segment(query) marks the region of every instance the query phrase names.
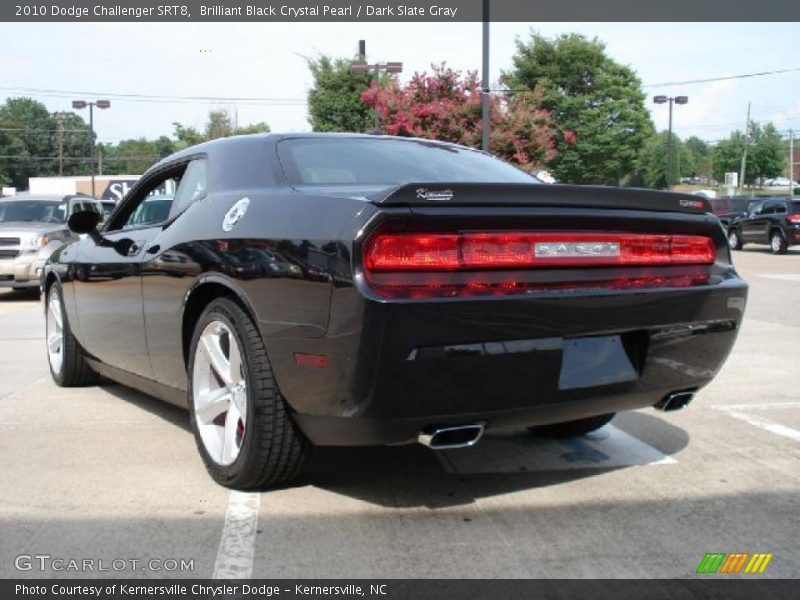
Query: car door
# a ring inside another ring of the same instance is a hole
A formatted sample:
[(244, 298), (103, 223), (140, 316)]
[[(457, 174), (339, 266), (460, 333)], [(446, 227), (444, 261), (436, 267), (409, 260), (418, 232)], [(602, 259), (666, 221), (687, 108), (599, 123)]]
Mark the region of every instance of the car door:
[(174, 195), (185, 165), (178, 165), (158, 172), (141, 181), (123, 201), (123, 206), (102, 229), (102, 243), (84, 242), (76, 261), (75, 301), (78, 314), (81, 339), (86, 351), (106, 364), (143, 377), (152, 378), (152, 371), (147, 353), (142, 300), (141, 266), (146, 247), (160, 231), (162, 223), (168, 219)]
[(742, 221), (741, 229), (743, 241), (753, 243), (763, 243), (762, 237), (761, 233), (763, 229), (763, 212), (765, 205), (765, 201), (756, 201), (748, 204), (747, 210), (747, 214)]
[(189, 162), (177, 188), (167, 224), (151, 241), (145, 251), (142, 267), (142, 287), (145, 327), (148, 350), (155, 380), (170, 387), (179, 388), (185, 386), (185, 368), (182, 349), (182, 315), (183, 301), (191, 283), (202, 271), (202, 267), (195, 259), (185, 237), (187, 231), (191, 232), (192, 205), (205, 199), (207, 190), (207, 158), (198, 155)]

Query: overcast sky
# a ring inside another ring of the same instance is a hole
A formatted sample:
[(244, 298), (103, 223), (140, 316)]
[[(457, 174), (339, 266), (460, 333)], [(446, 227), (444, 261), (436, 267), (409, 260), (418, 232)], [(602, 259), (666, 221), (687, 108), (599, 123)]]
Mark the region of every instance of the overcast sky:
[[(96, 128), (100, 141), (113, 142), (127, 138), (171, 134), (173, 121), (201, 127), (209, 108), (220, 106), (237, 112), (240, 125), (266, 120), (274, 131), (308, 131), (305, 101), (311, 81), (304, 57), (318, 55), (353, 56), (359, 39), (366, 39), (368, 60), (404, 61), (404, 80), (415, 71), (430, 69), (430, 63), (444, 61), (458, 69), (478, 69), (481, 62), (481, 25), (477, 23), (436, 24), (272, 23), (222, 24), (195, 23), (157, 24), (50, 23), (1, 23), (0, 28), (0, 102), (10, 95), (9, 88), (20, 88), (170, 96), (214, 96), (280, 99), (280, 103), (264, 105), (193, 102), (142, 102), (112, 99), (112, 109), (96, 113)], [(493, 81), (510, 66), (516, 37), (526, 38), (531, 28), (548, 35), (575, 31), (602, 39), (611, 57), (634, 68), (646, 85), (800, 67), (799, 23), (695, 24), (639, 23), (494, 23), (491, 32), (491, 68)], [(647, 94), (689, 95), (689, 104), (675, 109), (675, 131), (683, 137), (695, 135), (712, 142), (743, 126), (748, 101), (753, 101), (752, 116), (757, 121), (772, 120), (780, 130), (800, 129), (800, 71), (785, 74), (691, 85), (646, 87)], [(37, 96), (51, 111), (70, 110), (71, 95), (25, 94)], [(666, 128), (666, 107), (649, 103), (657, 128)]]

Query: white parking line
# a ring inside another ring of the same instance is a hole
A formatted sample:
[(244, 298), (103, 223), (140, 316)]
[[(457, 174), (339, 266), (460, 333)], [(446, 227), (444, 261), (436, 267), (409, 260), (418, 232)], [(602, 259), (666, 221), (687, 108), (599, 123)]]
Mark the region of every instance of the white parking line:
[(599, 468), (610, 468), (640, 465), (654, 465), (675, 464), (676, 460), (612, 425), (608, 425), (600, 430), (574, 439), (557, 441), (540, 438), (518, 432), (500, 433), (486, 437), (475, 447), (436, 453), (445, 472), (464, 474), (528, 472)]
[(238, 579), (249, 578), (252, 573), (261, 494), (231, 491), (213, 574), (213, 579)]
[(715, 406), (714, 408), (722, 411), (735, 418), (754, 426), (769, 432), (795, 441), (800, 443), (800, 431), (794, 429), (783, 425), (774, 421), (743, 412), (742, 408), (749, 410), (759, 408), (771, 408), (793, 406), (800, 404), (795, 402), (789, 402), (785, 403), (774, 403), (762, 405), (728, 406)]

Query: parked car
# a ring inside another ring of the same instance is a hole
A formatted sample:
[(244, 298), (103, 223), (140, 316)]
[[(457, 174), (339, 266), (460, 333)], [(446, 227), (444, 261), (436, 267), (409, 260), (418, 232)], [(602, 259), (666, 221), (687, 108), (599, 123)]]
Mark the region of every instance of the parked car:
[(800, 244), (800, 199), (786, 198), (757, 199), (748, 203), (745, 212), (729, 219), (728, 230), (728, 235), (730, 247), (739, 251), (745, 243), (768, 244), (774, 254), (784, 254), (790, 246)]
[(71, 232), (67, 226), (67, 218), (76, 212), (89, 210), (100, 212), (99, 202), (87, 196), (80, 195), (54, 196), (22, 193), (0, 199), (0, 287), (10, 287), (14, 289), (39, 288), (41, 271), (47, 258), (56, 250), (66, 244), (78, 239), (77, 235)]
[[(58, 250), (47, 263), (44, 278), (49, 365), (54, 381), (61, 386), (89, 385), (102, 375), (188, 409), (197, 446), (211, 476), (222, 485), (252, 490), (286, 481), (297, 473), (311, 445), (362, 446), (419, 442), (434, 449), (472, 446), (486, 430), (528, 426), (538, 435), (574, 436), (602, 427), (618, 411), (654, 406), (664, 411), (686, 407), (697, 390), (711, 381), (732, 348), (743, 316), (748, 286), (734, 271), (725, 235), (705, 198), (642, 190), (543, 184), (517, 168), (470, 148), (425, 140), (346, 134), (266, 134), (217, 140), (173, 154), (147, 171), (99, 231), (95, 213), (75, 213), (68, 224), (90, 238)], [(156, 220), (137, 221), (148, 202), (171, 203)], [(176, 190), (153, 200), (153, 190)], [(167, 252), (184, 257), (179, 263), (166, 259)]]

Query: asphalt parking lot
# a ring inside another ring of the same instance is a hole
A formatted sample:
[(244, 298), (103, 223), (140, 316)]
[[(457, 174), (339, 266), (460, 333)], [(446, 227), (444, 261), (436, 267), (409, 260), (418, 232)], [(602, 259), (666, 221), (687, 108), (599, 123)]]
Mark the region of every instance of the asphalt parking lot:
[[(700, 393), (688, 411), (666, 414), (645, 410), (619, 415), (610, 426), (591, 436), (564, 442), (538, 440), (520, 431), (491, 435), (474, 448), (437, 455), (421, 446), (362, 449), (318, 449), (300, 481), (288, 488), (259, 494), (233, 493), (212, 483), (199, 460), (184, 412), (116, 384), (84, 389), (59, 389), (50, 380), (45, 356), (43, 311), (36, 298), (0, 293), (0, 577), (166, 576), (171, 577), (488, 577), (691, 577), (706, 552), (768, 552), (774, 555), (762, 577), (797, 577), (800, 572), (800, 369), (800, 248), (778, 257), (761, 247), (734, 253), (735, 264), (751, 285), (747, 314), (736, 348), (718, 378)], [(18, 555), (48, 555), (53, 558), (127, 561), (121, 571), (58, 571), (34, 561), (30, 570), (17, 571)], [(168, 559), (193, 561), (190, 571), (170, 570)]]

